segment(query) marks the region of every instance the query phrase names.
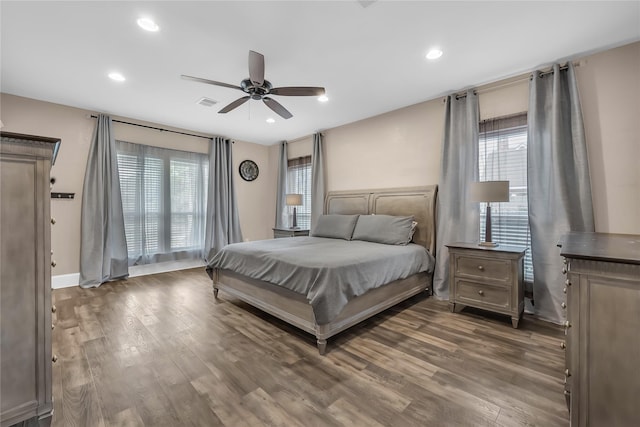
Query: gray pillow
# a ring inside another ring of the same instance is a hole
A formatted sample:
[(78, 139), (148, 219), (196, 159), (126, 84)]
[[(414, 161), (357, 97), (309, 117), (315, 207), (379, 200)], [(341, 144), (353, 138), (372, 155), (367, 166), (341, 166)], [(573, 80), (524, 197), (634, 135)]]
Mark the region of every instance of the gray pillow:
[(360, 240), (393, 245), (407, 245), (411, 240), (412, 223), (415, 221), (413, 216), (368, 215), (361, 215), (358, 219), (352, 238), (354, 240)]
[(359, 215), (343, 215), (333, 214), (331, 215), (321, 215), (318, 219), (318, 221), (313, 231), (312, 236), (317, 237), (324, 237), (351, 240), (355, 225), (358, 219)]

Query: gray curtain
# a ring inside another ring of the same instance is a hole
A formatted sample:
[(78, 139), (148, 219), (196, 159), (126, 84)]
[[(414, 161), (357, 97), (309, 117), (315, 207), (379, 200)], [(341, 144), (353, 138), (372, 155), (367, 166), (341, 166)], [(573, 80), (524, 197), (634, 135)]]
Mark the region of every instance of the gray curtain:
[(100, 114), (97, 119), (96, 127), (93, 134), (86, 167), (81, 205), (80, 286), (84, 288), (96, 287), (107, 281), (128, 276), (128, 259), (117, 160), (115, 141), (112, 131), (112, 122), (109, 116)]
[(582, 115), (573, 65), (569, 64), (567, 69), (561, 71), (559, 65), (554, 65), (551, 73), (534, 72), (530, 84), (530, 91), (528, 123), (528, 194), (529, 218), (532, 241), (532, 256), (534, 276), (534, 309), (538, 316), (560, 324), (566, 315), (561, 306), (564, 296), (562, 291), (564, 278), (561, 272), (562, 261), (556, 244), (563, 234), (570, 231), (594, 231), (594, 222), (588, 160)]
[(286, 202), (287, 181), (288, 161), (287, 142), (283, 141), (280, 146), (277, 184), (276, 207), (275, 228), (286, 228), (287, 221), (285, 200)]
[(208, 262), (220, 249), (228, 244), (242, 241), (233, 176), (232, 144), (230, 140), (215, 136), (210, 142), (209, 157), (209, 171), (205, 234), (205, 243), (204, 250), (205, 258)]
[(312, 233), (318, 220), (318, 218), (323, 214), (325, 194), (324, 147), (322, 135), (316, 132), (313, 136), (312, 168), (311, 199), (311, 225), (310, 229)]
[(470, 183), (478, 180), (478, 155), (479, 115), (478, 98), (472, 89), (464, 97), (448, 96), (445, 101), (445, 118), (438, 197), (436, 241), (436, 262), (433, 291), (438, 298), (447, 299), (449, 295), (449, 254), (445, 245), (449, 243), (468, 241), (477, 241), (479, 237), (479, 205), (469, 201), (467, 194)]

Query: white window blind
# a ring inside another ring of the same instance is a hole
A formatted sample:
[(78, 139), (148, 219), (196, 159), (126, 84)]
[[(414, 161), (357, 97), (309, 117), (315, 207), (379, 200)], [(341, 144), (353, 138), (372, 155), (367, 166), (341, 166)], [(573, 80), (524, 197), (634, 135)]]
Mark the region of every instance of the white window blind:
[[(311, 156), (293, 159), (289, 159), (288, 163), (287, 182), (287, 193), (292, 194), (303, 194), (303, 205), (296, 207), (297, 213), (297, 225), (302, 229), (310, 229), (311, 211)], [(289, 206), (291, 215), (294, 210)]]
[(134, 265), (166, 261), (201, 257), (203, 252), (208, 172), (208, 157), (204, 154), (186, 152), (118, 141), (117, 146), (117, 154), (129, 264)]
[[(510, 189), (510, 201), (503, 203), (492, 203), (492, 240), (501, 244), (521, 246), (529, 248), (525, 255), (524, 266), (524, 277), (527, 282), (533, 282), (533, 270), (531, 258), (531, 242), (528, 218), (527, 185), (527, 117), (525, 112), (517, 115), (485, 120), (480, 123), (479, 154), (479, 181), (508, 180)], [(485, 228), (486, 204), (482, 203), (481, 208), (481, 216), (480, 220), (481, 236), (484, 240)]]

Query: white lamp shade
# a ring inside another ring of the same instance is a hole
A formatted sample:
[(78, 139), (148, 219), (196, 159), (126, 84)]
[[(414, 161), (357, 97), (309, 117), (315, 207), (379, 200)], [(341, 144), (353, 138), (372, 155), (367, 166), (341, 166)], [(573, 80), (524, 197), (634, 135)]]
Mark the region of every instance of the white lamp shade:
[(472, 182), (469, 191), (470, 200), (474, 202), (509, 202), (509, 181), (486, 181), (484, 182)]
[(298, 206), (302, 205), (302, 199), (303, 195), (301, 194), (286, 194), (286, 205), (289, 206)]

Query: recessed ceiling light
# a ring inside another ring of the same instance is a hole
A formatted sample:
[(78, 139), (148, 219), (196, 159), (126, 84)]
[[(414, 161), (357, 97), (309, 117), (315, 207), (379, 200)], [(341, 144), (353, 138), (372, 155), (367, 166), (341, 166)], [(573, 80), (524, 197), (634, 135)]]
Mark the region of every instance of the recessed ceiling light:
[(159, 26), (152, 20), (148, 18), (141, 18), (137, 20), (137, 24), (146, 31), (155, 32), (159, 31)]
[(117, 72), (112, 72), (108, 74), (108, 77), (115, 81), (122, 82), (126, 80), (124, 76), (121, 74)]
[(318, 101), (322, 102), (326, 102), (330, 99), (326, 96), (328, 95), (322, 95), (318, 97)]
[(266, 121), (267, 123), (271, 124), (275, 123), (275, 119), (270, 117), (271, 118), (267, 118)]
[(426, 58), (432, 60), (440, 58), (443, 54), (443, 51), (439, 49), (435, 48), (433, 49), (432, 49), (427, 53)]

